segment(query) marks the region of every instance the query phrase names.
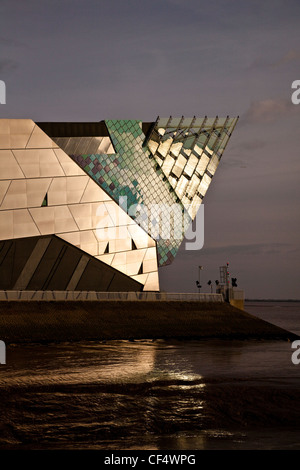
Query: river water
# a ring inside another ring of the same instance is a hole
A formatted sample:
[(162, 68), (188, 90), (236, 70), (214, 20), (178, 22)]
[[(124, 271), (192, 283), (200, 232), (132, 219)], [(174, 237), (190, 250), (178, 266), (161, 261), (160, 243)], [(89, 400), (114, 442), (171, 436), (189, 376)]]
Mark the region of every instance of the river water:
[[(0, 396), (1, 400), (0, 449), (68, 449), (155, 450), (172, 449), (177, 450), (226, 449), (300, 449), (300, 365), (293, 364), (291, 357), (294, 351), (289, 341), (240, 341), (218, 340), (186, 341), (145, 341), (121, 341), (68, 343), (41, 345), (7, 345), (6, 365), (0, 365)], [(248, 302), (244, 308), (249, 312), (300, 335), (300, 302)]]

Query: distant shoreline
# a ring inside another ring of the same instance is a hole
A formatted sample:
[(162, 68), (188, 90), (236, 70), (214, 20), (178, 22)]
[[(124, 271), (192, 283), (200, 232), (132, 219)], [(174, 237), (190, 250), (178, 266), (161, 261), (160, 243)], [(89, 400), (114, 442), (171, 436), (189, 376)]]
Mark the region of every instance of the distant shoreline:
[(300, 299), (246, 299), (243, 301), (248, 302), (300, 302)]

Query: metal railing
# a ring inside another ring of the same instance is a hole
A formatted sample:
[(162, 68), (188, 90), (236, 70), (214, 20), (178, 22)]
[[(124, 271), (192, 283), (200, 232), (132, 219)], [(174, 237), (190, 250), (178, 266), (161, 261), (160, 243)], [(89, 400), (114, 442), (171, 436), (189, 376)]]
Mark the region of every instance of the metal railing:
[(222, 294), (202, 293), (178, 293), (156, 292), (107, 292), (85, 291), (15, 291), (5, 290), (0, 292), (0, 301), (186, 301), (209, 302), (223, 302), (224, 300)]

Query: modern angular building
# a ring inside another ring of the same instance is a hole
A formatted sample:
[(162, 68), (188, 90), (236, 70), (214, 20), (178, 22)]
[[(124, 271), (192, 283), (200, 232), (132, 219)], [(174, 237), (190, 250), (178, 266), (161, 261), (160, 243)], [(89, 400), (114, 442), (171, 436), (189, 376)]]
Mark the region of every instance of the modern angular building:
[(109, 120), (98, 122), (50, 122), (36, 123), (29, 119), (0, 119), (0, 290), (75, 291), (159, 291), (158, 269), (172, 262), (184, 237), (185, 229), (194, 219), (213, 177), (227, 143), (237, 122), (237, 118), (171, 118), (159, 118), (154, 122), (143, 122), (136, 120)]

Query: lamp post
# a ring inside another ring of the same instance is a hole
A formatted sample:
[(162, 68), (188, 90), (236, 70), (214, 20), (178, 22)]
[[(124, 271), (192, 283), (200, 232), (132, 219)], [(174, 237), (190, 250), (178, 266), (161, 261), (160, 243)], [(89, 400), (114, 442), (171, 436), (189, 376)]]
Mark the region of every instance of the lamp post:
[(199, 267), (199, 294), (201, 290), (201, 270), (203, 270), (203, 266), (199, 266), (198, 269)]

